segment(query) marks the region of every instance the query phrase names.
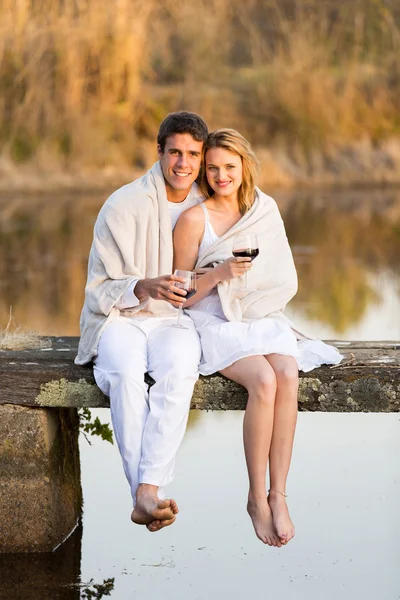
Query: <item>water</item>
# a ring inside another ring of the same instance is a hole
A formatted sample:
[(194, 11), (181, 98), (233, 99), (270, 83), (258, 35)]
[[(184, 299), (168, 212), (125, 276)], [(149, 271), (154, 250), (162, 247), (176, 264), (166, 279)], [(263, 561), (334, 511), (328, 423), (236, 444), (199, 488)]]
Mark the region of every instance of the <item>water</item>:
[[(400, 522), (398, 508), (400, 501), (400, 416), (391, 414), (346, 414), (300, 413), (288, 490), (291, 513), (296, 526), (296, 536), (286, 547), (279, 549), (266, 547), (256, 538), (245, 510), (247, 481), (241, 438), (242, 412), (207, 413), (194, 411), (178, 457), (176, 478), (169, 488), (180, 504), (180, 513), (174, 525), (155, 534), (130, 523), (130, 497), (116, 447), (96, 439), (91, 446), (81, 438), (82, 479), (84, 498), (83, 530), (81, 552), (78, 543), (51, 567), (36, 562), (32, 556), (20, 569), (19, 585), (11, 595), (2, 595), (6, 580), (10, 578), (10, 564), (1, 566), (0, 598), (42, 600), (85, 598), (83, 590), (91, 583), (99, 584), (114, 579), (110, 596), (115, 600), (161, 597), (166, 600), (216, 600), (222, 598), (241, 600), (250, 596), (263, 598), (278, 595), (286, 600), (354, 600), (394, 600), (400, 598)], [(95, 411), (104, 422), (110, 417), (106, 408)]]
[[(370, 191), (279, 193), (275, 194), (283, 215), (299, 275), (299, 291), (286, 312), (302, 329), (325, 339), (383, 340), (400, 339), (400, 189)], [(79, 316), (83, 301), (88, 256), (96, 214), (108, 193), (55, 195), (49, 196), (0, 196), (0, 325), (7, 325), (11, 305), (15, 322), (25, 329), (33, 329), (45, 335), (79, 335)]]
[[(297, 530), (296, 536), (285, 549), (267, 548), (256, 538), (245, 510), (247, 487), (247, 477), (241, 440), (242, 414), (232, 411), (225, 413), (196, 413), (198, 418), (189, 429), (179, 454), (176, 480), (171, 486), (182, 510), (176, 523), (168, 530), (153, 534), (129, 524), (130, 503), (117, 452), (105, 444), (97, 443), (95, 448), (82, 448), (85, 504), (82, 573), (85, 580), (115, 577), (115, 599), (141, 598), (151, 590), (151, 596), (174, 600), (230, 598), (234, 600), (278, 594), (286, 600), (348, 599), (353, 598), (391, 600), (400, 597), (400, 520), (398, 510), (400, 499), (400, 419), (398, 415), (334, 414), (300, 414), (288, 491), (288, 501)], [(96, 469), (90, 455), (96, 451)]]
[[(67, 600), (110, 596), (115, 600), (139, 598), (184, 600), (240, 599), (278, 595), (286, 600), (354, 600), (395, 600), (400, 598), (400, 519), (399, 414), (300, 414), (288, 491), (290, 510), (298, 532), (287, 548), (273, 549), (264, 546), (255, 536), (245, 509), (247, 484), (241, 437), (242, 412), (201, 413), (192, 411), (188, 431), (179, 454), (177, 474), (170, 490), (179, 502), (180, 512), (176, 524), (154, 535), (130, 523), (130, 496), (116, 447), (96, 439), (91, 446), (81, 439), (82, 480), (84, 496), (83, 526), (53, 555), (0, 556), (0, 599)], [(300, 284), (300, 291), (287, 312), (303, 329), (323, 338), (366, 340), (400, 339), (400, 190), (319, 193), (276, 194), (294, 253)], [(43, 197), (0, 196), (0, 326), (7, 324), (10, 308), (18, 325), (48, 335), (79, 335), (78, 323), (83, 297), (87, 259), (95, 217), (106, 194)], [(109, 420), (108, 410), (98, 410), (103, 422)]]

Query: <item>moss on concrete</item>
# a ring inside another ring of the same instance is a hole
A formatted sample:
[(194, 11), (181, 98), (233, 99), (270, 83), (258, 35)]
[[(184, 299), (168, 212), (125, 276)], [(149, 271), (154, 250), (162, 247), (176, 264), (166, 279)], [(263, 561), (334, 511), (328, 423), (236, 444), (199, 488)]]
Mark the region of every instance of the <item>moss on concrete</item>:
[(39, 395), (35, 399), (35, 403), (44, 407), (93, 407), (101, 407), (108, 404), (108, 400), (96, 386), (89, 383), (84, 379), (81, 379), (77, 382), (70, 382), (63, 378), (59, 380), (54, 380), (41, 386)]
[[(382, 382), (376, 377), (365, 377), (347, 381), (332, 376), (332, 380), (327, 382), (315, 377), (301, 377), (299, 383), (299, 409), (307, 411), (342, 412), (400, 412), (400, 385), (396, 383)], [(68, 381), (64, 378), (41, 385), (40, 394), (35, 398), (35, 402), (38, 406), (49, 407), (109, 407), (109, 401), (95, 385), (82, 378), (77, 382)], [(196, 409), (215, 410), (244, 410), (247, 402), (247, 392), (243, 387), (219, 375), (214, 375), (207, 377), (201, 377), (195, 387), (191, 407)]]

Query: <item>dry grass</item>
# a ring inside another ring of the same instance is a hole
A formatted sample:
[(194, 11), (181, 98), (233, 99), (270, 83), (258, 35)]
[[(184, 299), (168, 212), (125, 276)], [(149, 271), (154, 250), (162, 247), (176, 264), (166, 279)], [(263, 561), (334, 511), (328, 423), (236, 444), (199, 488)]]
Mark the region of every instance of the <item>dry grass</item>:
[(295, 162), (308, 162), (313, 151), (329, 152), (346, 144), (368, 140), (376, 146), (400, 132), (400, 8), (383, 0), (357, 0), (353, 3), (329, 0), (249, 0), (245, 2), (222, 0), (201, 0), (178, 4), (170, 0), (22, 0), (0, 0), (0, 138), (3, 158), (21, 162), (34, 159), (39, 168), (49, 171), (61, 166), (70, 169), (132, 165), (145, 166), (155, 158), (153, 142), (159, 122), (168, 111), (184, 108), (201, 113), (212, 127), (232, 126), (241, 130), (254, 144), (287, 152)]
[[(2, 0), (0, 25), (0, 41), (1, 89), (0, 120), (6, 146), (15, 159), (23, 160), (36, 153), (41, 145), (44, 160), (55, 153), (67, 163), (73, 154), (75, 159), (87, 164), (103, 165), (121, 158), (119, 144), (120, 138), (128, 138), (127, 132), (133, 132), (139, 113), (138, 108), (142, 101), (142, 74), (147, 66), (145, 52), (146, 23), (152, 6), (152, 0), (144, 3), (138, 0), (121, 0), (116, 11), (112, 1), (102, 0), (92, 2), (83, 0), (60, 3), (50, 0), (32, 2), (28, 0)], [(133, 148), (125, 147), (123, 151), (128, 152)]]
[(13, 323), (11, 307), (10, 309), (10, 314), (8, 323), (4, 329), (0, 328), (0, 350), (4, 350), (13, 351), (33, 349), (47, 348), (51, 347), (51, 340), (43, 337), (34, 332), (21, 332), (18, 326)]

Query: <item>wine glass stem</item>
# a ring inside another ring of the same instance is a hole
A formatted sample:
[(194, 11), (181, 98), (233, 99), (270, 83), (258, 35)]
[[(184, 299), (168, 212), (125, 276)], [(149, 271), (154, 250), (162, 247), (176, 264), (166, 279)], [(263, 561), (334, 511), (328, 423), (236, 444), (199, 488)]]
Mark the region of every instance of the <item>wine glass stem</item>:
[(178, 311), (177, 323), (175, 324), (178, 326), (180, 326), (180, 323), (182, 315), (183, 310), (182, 305), (180, 305)]
[(248, 274), (246, 270), (244, 277), (245, 288), (249, 287), (247, 285), (247, 274)]

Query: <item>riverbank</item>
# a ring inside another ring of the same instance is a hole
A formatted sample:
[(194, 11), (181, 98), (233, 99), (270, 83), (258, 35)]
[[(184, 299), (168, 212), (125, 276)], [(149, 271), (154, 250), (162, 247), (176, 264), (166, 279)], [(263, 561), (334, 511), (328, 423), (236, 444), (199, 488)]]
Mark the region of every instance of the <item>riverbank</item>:
[[(400, 185), (400, 138), (392, 138), (376, 146), (368, 140), (346, 145), (327, 151), (314, 149), (307, 152), (295, 143), (291, 148), (276, 148), (255, 147), (256, 153), (260, 161), (259, 185), (264, 189), (284, 188), (289, 189), (300, 188), (370, 187)], [(102, 168), (68, 168), (56, 162), (50, 163), (36, 159), (24, 164), (17, 164), (4, 158), (0, 160), (0, 193), (28, 192), (76, 191), (114, 189), (142, 175), (156, 159), (155, 142), (153, 147), (148, 144), (149, 151), (146, 162), (142, 167), (131, 168), (125, 165), (119, 166), (111, 164)]]

